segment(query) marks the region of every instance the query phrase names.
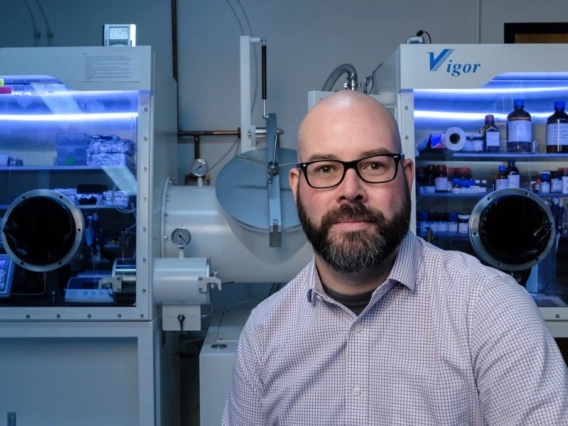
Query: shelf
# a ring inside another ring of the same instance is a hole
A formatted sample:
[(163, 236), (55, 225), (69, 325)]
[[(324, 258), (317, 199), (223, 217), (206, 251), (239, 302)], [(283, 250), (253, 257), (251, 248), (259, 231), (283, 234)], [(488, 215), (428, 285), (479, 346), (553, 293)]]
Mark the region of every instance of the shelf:
[(102, 170), (102, 167), (86, 166), (0, 166), (0, 171), (7, 171), (11, 172), (22, 171), (91, 171)]
[[(494, 191), (482, 193), (465, 194), (447, 193), (443, 193), (423, 194), (417, 193), (417, 198), (479, 198), (483, 198), (484, 196), (491, 195)], [(537, 192), (530, 191), (524, 188), (519, 188), (531, 192), (532, 194), (541, 198), (568, 198), (568, 194), (560, 193), (553, 193), (541, 194)]]
[(119, 170), (123, 169), (134, 170), (134, 164), (132, 167), (125, 165), (99, 166), (87, 166), (83, 165), (67, 166), (35, 166), (0, 166), (0, 171), (16, 172), (37, 171), (96, 171)]
[[(466, 241), (470, 241), (469, 233), (465, 233), (445, 232), (440, 232), (434, 231), (433, 234), (434, 237), (440, 240)], [(426, 239), (426, 235), (419, 235), (421, 238)]]
[[(467, 193), (463, 194), (453, 193), (437, 193), (427, 194), (417, 193), (417, 197), (432, 198), (481, 198), (487, 195), (492, 193), (493, 191), (488, 192), (478, 193)], [(564, 195), (568, 197), (568, 194)]]
[(503, 152), (493, 153), (485, 153), (447, 152), (430, 152), (424, 152), (416, 157), (416, 162), (435, 161), (461, 161), (465, 160), (474, 161), (503, 161), (511, 159), (518, 161), (560, 161), (564, 160), (568, 161), (568, 153), (555, 154), (537, 153), (507, 153)]
[[(109, 205), (75, 205), (81, 210), (91, 210), (110, 209), (115, 209), (115, 206)], [(0, 204), (0, 210), (7, 210), (10, 206), (11, 205), (5, 204)], [(116, 206), (122, 209), (127, 209), (126, 207)]]

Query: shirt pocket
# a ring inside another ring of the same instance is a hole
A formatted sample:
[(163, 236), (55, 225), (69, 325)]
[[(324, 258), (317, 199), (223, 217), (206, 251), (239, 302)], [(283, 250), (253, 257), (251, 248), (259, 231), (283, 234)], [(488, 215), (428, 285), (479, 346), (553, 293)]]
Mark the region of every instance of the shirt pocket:
[(466, 392), (463, 385), (435, 386), (401, 384), (395, 386), (397, 397), (393, 409), (393, 424), (400, 425), (416, 424), (438, 426), (454, 426), (469, 425), (471, 421)]

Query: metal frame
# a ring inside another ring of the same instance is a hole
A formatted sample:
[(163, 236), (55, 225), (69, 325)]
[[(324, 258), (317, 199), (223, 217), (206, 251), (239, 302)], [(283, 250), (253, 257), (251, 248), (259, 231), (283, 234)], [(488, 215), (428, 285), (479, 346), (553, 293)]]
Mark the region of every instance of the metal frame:
[(17, 254), (13, 252), (8, 242), (5, 234), (3, 230), (6, 220), (3, 223), (1, 235), (3, 246), (12, 259), (18, 259), (18, 265), (31, 271), (40, 272), (46, 272), (54, 270), (67, 264), (76, 254), (83, 239), (85, 225), (83, 215), (79, 208), (65, 196), (52, 190), (44, 189), (39, 189), (26, 192), (13, 201), (4, 215), (4, 218), (8, 218), (14, 209), (22, 202), (34, 198), (48, 198), (53, 199), (63, 204), (70, 212), (74, 220), (74, 225), (76, 229), (75, 239), (68, 253), (59, 260), (51, 264), (40, 266), (30, 264), (19, 258)]
[[(469, 224), (469, 235), (473, 248), (484, 261), (496, 268), (509, 271), (522, 271), (531, 268), (540, 262), (550, 251), (554, 243), (556, 233), (554, 227), (554, 219), (550, 210), (542, 200), (536, 195), (524, 189), (513, 188), (503, 189), (504, 190), (495, 191), (481, 199), (476, 205), (471, 213)], [(543, 252), (539, 254), (537, 258), (523, 264), (506, 264), (494, 258), (490, 255), (481, 241), (480, 230), (481, 217), (486, 209), (495, 202), (508, 196), (516, 196), (527, 197), (540, 206), (546, 214), (551, 225), (552, 233)]]
[[(394, 115), (398, 121), (404, 152), (407, 158), (415, 159), (414, 98), (413, 91), (419, 89), (475, 89), (484, 85), (495, 76), (508, 72), (556, 72), (564, 74), (568, 66), (568, 57), (564, 54), (566, 49), (562, 44), (537, 44), (481, 45), (477, 44), (449, 45), (401, 45), (384, 61), (375, 74), (376, 83), (373, 92), (385, 106), (398, 108)], [(446, 63), (438, 70), (431, 70), (431, 58), (441, 54), (444, 49), (453, 49), (452, 62), (482, 63), (478, 73), (463, 74), (457, 79), (446, 71)], [(568, 307), (539, 308), (554, 337), (568, 337)], [(411, 221), (411, 229), (415, 232), (416, 225), (414, 212)], [(411, 191), (413, 208), (416, 206), (415, 191)], [(552, 56), (555, 60), (549, 61)]]
[[(159, 216), (163, 179), (172, 178), (175, 172), (175, 151), (177, 147), (175, 101), (175, 83), (156, 60), (149, 46), (135, 47), (67, 47), (26, 49), (8, 48), (0, 49), (0, 58), (3, 64), (2, 73), (9, 75), (52, 75), (71, 89), (94, 91), (138, 91), (137, 142), (137, 223), (137, 266), (136, 306), (106, 307), (16, 307), (8, 309), (0, 309), (0, 321), (27, 321), (32, 320), (59, 321), (147, 321), (155, 318), (157, 310), (152, 300), (152, 290), (153, 258), (160, 256), (160, 243), (154, 238), (160, 231)], [(117, 80), (103, 76), (97, 79), (86, 71), (88, 60), (98, 61), (102, 57), (124, 57), (124, 67), (128, 75)], [(160, 150), (160, 156), (153, 155), (156, 149)]]
[(131, 322), (127, 324), (114, 322), (102, 322), (85, 324), (84, 322), (67, 322), (63, 328), (59, 322), (36, 322), (31, 324), (27, 322), (20, 322), (4, 323), (0, 329), (0, 339), (31, 339), (54, 338), (76, 339), (93, 338), (137, 338), (138, 386), (138, 404), (139, 426), (161, 426), (160, 385), (160, 375), (154, 372), (159, 371), (160, 357), (156, 338), (159, 334), (159, 320), (140, 322)]

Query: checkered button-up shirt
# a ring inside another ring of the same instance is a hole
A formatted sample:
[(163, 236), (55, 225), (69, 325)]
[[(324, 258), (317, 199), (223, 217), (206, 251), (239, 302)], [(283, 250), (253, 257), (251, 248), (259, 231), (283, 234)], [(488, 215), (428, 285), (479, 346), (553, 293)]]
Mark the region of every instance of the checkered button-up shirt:
[(442, 251), (410, 233), (404, 239), (389, 277), (374, 293), (369, 304), (359, 316), (330, 298), (324, 292), (313, 261), (287, 286), (254, 309), (241, 335), (234, 365), (232, 384), (223, 417), (223, 426), (408, 425), (534, 425), (539, 426), (568, 425), (568, 372), (559, 351), (530, 295), (508, 275), (480, 264), (478, 259), (460, 252)]

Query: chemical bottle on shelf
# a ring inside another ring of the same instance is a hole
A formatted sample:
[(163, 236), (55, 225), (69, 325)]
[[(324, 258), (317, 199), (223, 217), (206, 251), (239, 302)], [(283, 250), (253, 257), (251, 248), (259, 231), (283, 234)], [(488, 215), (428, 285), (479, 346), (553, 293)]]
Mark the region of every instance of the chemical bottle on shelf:
[(487, 152), (500, 152), (500, 135), (499, 130), (495, 124), (494, 119), (494, 115), (489, 114), (485, 116), (485, 123), (483, 127), (480, 132), (485, 143), (485, 148)]
[(542, 172), (541, 172), (540, 176), (539, 193), (542, 194), (549, 194), (551, 191), (551, 183), (550, 172), (546, 171)]
[(508, 160), (508, 165), (506, 169), (505, 174), (507, 175), (508, 183), (508, 188), (520, 188), (520, 174), (518, 168), (516, 168), (515, 164), (515, 160)]
[(425, 175), (425, 182), (423, 194), (431, 194), (435, 193), (435, 184), (436, 170), (436, 166), (432, 164), (428, 164), (424, 173)]
[(565, 101), (557, 101), (553, 103), (555, 112), (547, 119), (546, 134), (547, 140), (546, 153), (568, 153), (568, 116), (565, 112)]
[(532, 127), (531, 116), (528, 112), (524, 110), (524, 100), (520, 99), (516, 99), (514, 102), (514, 109), (507, 117), (507, 152), (531, 152), (532, 148)]
[(485, 142), (483, 137), (481, 133), (475, 133), (471, 135), (472, 149), (473, 152), (484, 152), (485, 150)]
[(506, 168), (504, 165), (500, 165), (498, 170), (499, 170), (498, 174), (496, 175), (495, 182), (495, 190), (507, 189), (508, 187), (508, 178), (505, 172), (506, 172)]
[(435, 186), (435, 192), (448, 192), (448, 184), (447, 167), (444, 165), (437, 165), (436, 169)]
[(457, 233), (458, 231), (458, 213), (454, 211), (453, 211), (449, 213), (449, 215), (448, 232), (453, 233)]

